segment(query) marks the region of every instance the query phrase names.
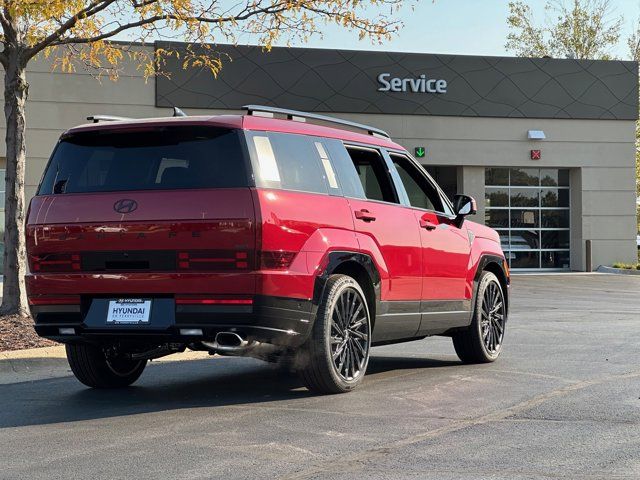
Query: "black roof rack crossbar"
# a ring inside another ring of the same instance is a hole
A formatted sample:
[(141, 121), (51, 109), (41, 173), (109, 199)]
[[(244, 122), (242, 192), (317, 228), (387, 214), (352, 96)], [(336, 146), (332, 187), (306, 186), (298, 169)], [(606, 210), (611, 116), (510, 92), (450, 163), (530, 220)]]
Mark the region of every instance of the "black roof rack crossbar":
[(131, 118), (125, 117), (114, 116), (106, 115), (92, 115), (87, 117), (87, 120), (94, 122), (92, 123), (97, 123), (103, 121), (123, 121), (132, 120)]
[(288, 120), (305, 119), (309, 119), (346, 126), (357, 129), (366, 131), (370, 135), (375, 135), (390, 138), (390, 136), (386, 131), (370, 126), (333, 117), (293, 110), (267, 106), (255, 105), (246, 105), (241, 108), (248, 111), (249, 116), (255, 112), (260, 112), (285, 115)]

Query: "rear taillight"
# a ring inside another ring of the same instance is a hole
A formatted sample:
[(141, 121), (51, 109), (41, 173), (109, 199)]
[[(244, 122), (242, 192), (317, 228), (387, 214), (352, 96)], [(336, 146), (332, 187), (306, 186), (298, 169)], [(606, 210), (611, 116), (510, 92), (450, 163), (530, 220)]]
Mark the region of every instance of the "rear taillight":
[(30, 265), (31, 271), (35, 273), (42, 272), (72, 272), (81, 270), (80, 254), (70, 253), (59, 253), (53, 254), (30, 255)]
[(253, 305), (253, 298), (248, 296), (216, 297), (197, 295), (177, 295), (175, 299), (176, 305)]
[(249, 261), (249, 254), (245, 251), (209, 250), (211, 251), (186, 251), (178, 252), (177, 259), (178, 270), (205, 271), (236, 270), (247, 270), (250, 268)]
[(264, 251), (260, 252), (260, 258), (261, 268), (266, 269), (288, 269), (296, 255), (296, 252), (279, 250), (281, 251)]

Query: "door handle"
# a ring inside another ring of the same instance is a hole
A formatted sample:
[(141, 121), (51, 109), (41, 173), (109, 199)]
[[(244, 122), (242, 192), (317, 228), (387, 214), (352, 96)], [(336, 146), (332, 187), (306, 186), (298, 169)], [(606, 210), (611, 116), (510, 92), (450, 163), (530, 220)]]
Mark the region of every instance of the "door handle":
[(354, 212), (355, 216), (355, 218), (363, 221), (368, 222), (375, 221), (376, 217), (367, 210), (365, 209), (360, 209), (362, 210), (357, 210)]
[(421, 219), (420, 222), (420, 227), (430, 231), (433, 230), (437, 229), (437, 225), (428, 220)]

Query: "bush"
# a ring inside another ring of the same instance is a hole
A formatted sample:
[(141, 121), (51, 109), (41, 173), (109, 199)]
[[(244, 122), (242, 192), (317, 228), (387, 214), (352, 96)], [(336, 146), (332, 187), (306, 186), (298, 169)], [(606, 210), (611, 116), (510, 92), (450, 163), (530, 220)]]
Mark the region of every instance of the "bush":
[(620, 262), (617, 262), (613, 264), (613, 268), (623, 269), (632, 270), (640, 270), (640, 263), (636, 264), (628, 264)]

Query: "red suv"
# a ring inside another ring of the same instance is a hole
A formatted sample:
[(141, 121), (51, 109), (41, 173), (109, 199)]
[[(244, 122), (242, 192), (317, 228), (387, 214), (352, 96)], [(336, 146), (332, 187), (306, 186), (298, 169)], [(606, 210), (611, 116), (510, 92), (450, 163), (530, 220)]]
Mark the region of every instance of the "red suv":
[(91, 117), (95, 123), (73, 128), (61, 136), (30, 206), (26, 230), (30, 273), (26, 277), (29, 302), (38, 335), (65, 343), (69, 363), (78, 380), (91, 387), (123, 387), (137, 380), (149, 360), (188, 349), (227, 355), (246, 355), (292, 365), (312, 391), (329, 393), (350, 391), (362, 381), (372, 346), (415, 340), (434, 335), (450, 336), (459, 357), (465, 362), (492, 362), (501, 353), (508, 308), (509, 273), (496, 231), (464, 219), (477, 211), (473, 198), (459, 194), (452, 202), (407, 151), (378, 129), (318, 115), (250, 105), (246, 114), (137, 120)]

